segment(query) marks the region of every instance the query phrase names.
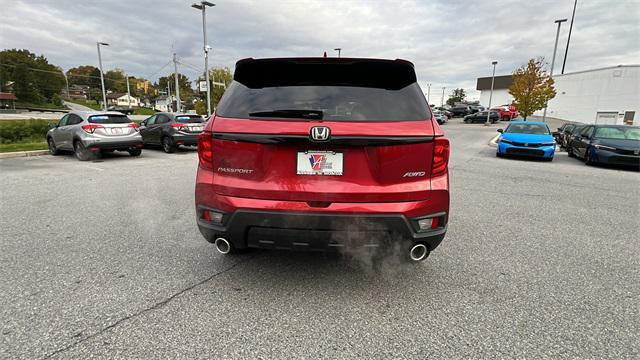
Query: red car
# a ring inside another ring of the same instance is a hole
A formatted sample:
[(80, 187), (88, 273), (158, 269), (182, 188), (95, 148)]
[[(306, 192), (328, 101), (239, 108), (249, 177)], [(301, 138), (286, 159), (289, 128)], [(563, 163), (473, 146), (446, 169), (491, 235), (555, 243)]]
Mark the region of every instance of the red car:
[(519, 113), (516, 107), (512, 104), (513, 105), (503, 105), (496, 107), (495, 107), (490, 110), (498, 112), (500, 116), (500, 120), (505, 121), (510, 121), (513, 119), (518, 117)]
[(345, 58), (291, 58), (251, 59), (237, 61), (233, 82), (226, 91), (198, 142), (199, 163), (196, 180), (195, 201), (198, 227), (205, 238), (224, 254), (247, 248), (283, 249), (319, 251), (346, 251), (363, 248), (396, 249), (400, 246), (407, 260), (419, 261), (425, 259), (444, 239), (449, 213), (449, 180), (448, 173), (449, 143), (433, 116), (417, 82), (413, 64), (404, 60), (353, 59)]

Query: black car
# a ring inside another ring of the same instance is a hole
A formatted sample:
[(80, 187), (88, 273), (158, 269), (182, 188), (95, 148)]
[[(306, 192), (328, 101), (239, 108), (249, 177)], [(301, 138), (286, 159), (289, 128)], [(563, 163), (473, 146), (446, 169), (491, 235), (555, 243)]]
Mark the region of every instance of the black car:
[(462, 116), (463, 117), (472, 113), (469, 107), (470, 106), (455, 106), (457, 107), (453, 107), (448, 110), (452, 115), (454, 117), (458, 117)]
[(598, 163), (631, 166), (640, 170), (640, 126), (616, 125), (585, 125), (578, 134), (574, 132), (572, 139), (567, 148), (568, 154), (572, 157), (576, 156), (583, 159), (586, 164), (593, 164)]
[[(481, 111), (464, 117), (464, 123), (483, 123), (487, 121), (487, 111)], [(499, 115), (497, 112), (491, 111), (489, 116), (491, 123), (495, 123), (495, 122), (499, 121)]]
[(476, 113), (482, 111), (486, 110), (485, 109), (483, 106), (479, 105), (469, 105), (469, 107), (472, 113)]
[(168, 153), (174, 152), (179, 145), (192, 146), (197, 145), (198, 134), (202, 133), (205, 121), (201, 116), (194, 114), (178, 114), (161, 112), (154, 115), (144, 120), (140, 125), (140, 132), (145, 145), (161, 145), (164, 151)]
[(566, 148), (566, 142), (569, 138), (569, 137), (572, 133), (573, 129), (578, 125), (570, 123), (564, 123), (559, 129), (558, 127), (558, 131), (556, 135), (554, 135), (557, 144), (562, 148)]
[(126, 107), (116, 106), (111, 106), (106, 110), (111, 111), (116, 111), (126, 115), (132, 115), (134, 111), (134, 109)]

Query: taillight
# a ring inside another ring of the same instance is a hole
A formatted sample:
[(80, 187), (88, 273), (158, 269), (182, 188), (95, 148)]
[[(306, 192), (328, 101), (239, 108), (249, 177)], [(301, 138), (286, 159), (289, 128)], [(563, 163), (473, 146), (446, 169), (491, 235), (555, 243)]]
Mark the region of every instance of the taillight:
[(87, 125), (82, 125), (82, 128), (85, 132), (93, 134), (97, 128), (104, 128), (104, 126), (97, 124), (85, 124)]
[(128, 127), (132, 128), (136, 131), (139, 131), (139, 125), (136, 123), (130, 123), (129, 122)]
[(432, 166), (431, 173), (431, 177), (436, 176), (446, 172), (448, 163), (449, 155), (449, 149), (450, 147), (448, 139), (441, 137), (436, 137), (435, 140), (434, 145)]
[(169, 125), (179, 131), (185, 131), (187, 130), (187, 126), (181, 123), (173, 123)]
[(213, 143), (213, 138), (211, 134), (212, 133), (204, 132), (198, 136), (198, 142), (197, 146), (199, 162), (200, 166), (207, 169), (213, 169), (213, 155), (212, 151)]

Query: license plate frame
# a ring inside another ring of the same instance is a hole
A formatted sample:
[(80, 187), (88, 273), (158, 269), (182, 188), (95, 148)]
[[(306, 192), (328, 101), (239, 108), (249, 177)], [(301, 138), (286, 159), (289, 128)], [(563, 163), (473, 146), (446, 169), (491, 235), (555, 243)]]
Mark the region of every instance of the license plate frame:
[(344, 176), (344, 153), (335, 151), (306, 150), (308, 151), (298, 151), (296, 161), (296, 174), (304, 176)]

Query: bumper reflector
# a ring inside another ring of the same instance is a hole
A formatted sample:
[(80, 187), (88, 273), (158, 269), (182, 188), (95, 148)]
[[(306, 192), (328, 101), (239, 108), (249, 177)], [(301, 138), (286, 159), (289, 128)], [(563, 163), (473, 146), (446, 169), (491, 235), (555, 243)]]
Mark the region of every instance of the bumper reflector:
[(209, 221), (213, 223), (221, 224), (222, 222), (223, 214), (221, 213), (216, 212), (207, 210), (204, 210), (202, 216), (203, 220)]

